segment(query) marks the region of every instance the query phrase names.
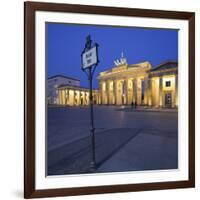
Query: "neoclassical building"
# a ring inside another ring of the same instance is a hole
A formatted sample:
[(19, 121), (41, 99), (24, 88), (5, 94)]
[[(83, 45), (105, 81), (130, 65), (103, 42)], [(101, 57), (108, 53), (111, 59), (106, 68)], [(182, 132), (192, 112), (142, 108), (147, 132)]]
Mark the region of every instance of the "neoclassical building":
[(98, 103), (106, 105), (128, 105), (132, 104), (132, 102), (138, 105), (142, 105), (158, 107), (178, 107), (178, 66), (177, 62), (171, 61), (167, 61), (154, 68), (153, 69), (151, 65), (148, 61), (131, 65), (128, 65), (126, 60), (122, 55), (121, 59), (114, 62), (115, 66), (111, 69), (100, 73), (98, 77), (99, 82)]
[(69, 77), (64, 75), (57, 74), (59, 75), (55, 75), (48, 78), (47, 81), (48, 86), (47, 89), (47, 98), (48, 104), (58, 104), (58, 100), (59, 100), (58, 96), (58, 92), (57, 88), (61, 86), (61, 85), (65, 85), (65, 84), (73, 86), (80, 86), (80, 80), (73, 77)]
[[(74, 106), (85, 106), (89, 105), (89, 89), (84, 87), (78, 86), (65, 85), (61, 85), (58, 89), (58, 103), (59, 105)], [(98, 92), (97, 90), (93, 90), (93, 100), (94, 104), (98, 104)]]
[[(157, 107), (171, 107), (173, 108), (178, 107), (178, 63), (174, 61), (167, 61), (162, 63), (158, 66), (154, 67), (147, 61), (131, 65), (128, 65), (126, 60), (122, 55), (120, 60), (114, 61), (114, 67), (107, 71), (101, 72), (97, 78), (99, 82), (99, 86), (98, 90), (92, 90), (93, 98), (93, 103), (103, 105), (130, 105), (133, 103), (139, 105)], [(67, 84), (61, 85), (57, 88), (58, 97), (57, 101), (59, 105), (76, 106), (87, 106), (89, 103), (89, 89), (78, 85), (72, 85)]]

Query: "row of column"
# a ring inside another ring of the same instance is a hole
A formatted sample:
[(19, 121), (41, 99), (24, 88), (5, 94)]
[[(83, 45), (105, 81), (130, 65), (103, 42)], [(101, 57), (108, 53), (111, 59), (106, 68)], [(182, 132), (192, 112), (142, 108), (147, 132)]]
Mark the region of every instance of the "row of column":
[(145, 93), (144, 96), (143, 100), (142, 98), (142, 83), (143, 79), (126, 79), (122, 80), (118, 80), (106, 81), (100, 83), (100, 89), (99, 96), (101, 104), (114, 104), (118, 105), (125, 104), (130, 104), (133, 102), (138, 104), (147, 103), (146, 101), (145, 103)]
[[(99, 92), (100, 104), (108, 104), (119, 105), (135, 103), (135, 102), (139, 105), (147, 105), (152, 106), (163, 107), (167, 106), (166, 100), (169, 95), (170, 97), (170, 107), (174, 107), (178, 106), (178, 75), (168, 78), (166, 77), (162, 77), (150, 78), (146, 77), (142, 79), (138, 78), (134, 79), (130, 79), (106, 81), (100, 82), (100, 88)], [(169, 78), (170, 81), (170, 88), (165, 85)], [(142, 87), (143, 84), (143, 89)]]
[[(132, 79), (116, 80), (100, 82), (100, 86), (98, 94), (94, 95), (93, 93), (93, 98), (96, 104), (102, 104), (119, 105), (135, 103), (135, 102), (139, 105), (144, 105), (164, 107), (166, 103), (166, 94), (170, 93), (171, 99), (172, 107), (178, 106), (178, 78), (176, 75), (173, 80), (173, 86), (171, 90), (163, 89), (164, 85), (165, 85), (163, 77), (153, 78), (143, 78), (145, 79), (138, 78)], [(80, 91), (68, 89), (59, 89), (58, 92), (58, 103), (62, 105), (89, 105), (89, 91)], [(144, 89), (141, 88), (144, 83)]]
[(58, 103), (61, 105), (71, 105), (69, 106), (78, 105), (88, 105), (89, 103), (89, 92), (87, 91), (79, 91), (64, 89), (60, 89), (58, 92)]

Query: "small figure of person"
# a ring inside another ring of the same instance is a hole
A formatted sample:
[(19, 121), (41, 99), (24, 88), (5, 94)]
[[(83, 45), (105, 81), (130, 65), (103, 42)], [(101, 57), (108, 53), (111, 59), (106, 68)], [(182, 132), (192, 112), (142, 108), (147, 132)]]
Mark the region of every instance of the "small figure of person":
[(133, 110), (134, 103), (132, 100), (131, 107)]
[(137, 102), (135, 100), (135, 110), (137, 107)]

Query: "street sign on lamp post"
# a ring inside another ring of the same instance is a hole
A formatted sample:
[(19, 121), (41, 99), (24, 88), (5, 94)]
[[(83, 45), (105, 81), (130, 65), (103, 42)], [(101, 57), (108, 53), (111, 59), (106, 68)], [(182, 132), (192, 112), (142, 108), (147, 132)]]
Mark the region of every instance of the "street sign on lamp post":
[(86, 38), (85, 48), (84, 49), (81, 55), (82, 66), (81, 68), (86, 74), (88, 78), (89, 82), (89, 95), (90, 113), (90, 132), (92, 149), (91, 154), (91, 169), (94, 171), (96, 168), (95, 148), (95, 131), (94, 124), (93, 105), (92, 84), (93, 75), (97, 65), (98, 65), (99, 62), (98, 57), (98, 44), (96, 43), (95, 42), (92, 46), (92, 41), (90, 37), (90, 35), (89, 34)]

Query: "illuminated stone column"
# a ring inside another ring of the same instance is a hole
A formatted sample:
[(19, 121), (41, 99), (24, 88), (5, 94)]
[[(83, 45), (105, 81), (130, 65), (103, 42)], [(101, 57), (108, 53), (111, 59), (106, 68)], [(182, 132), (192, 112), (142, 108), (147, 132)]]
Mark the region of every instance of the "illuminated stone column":
[(62, 105), (66, 104), (65, 103), (65, 90), (62, 90), (62, 98), (61, 96), (62, 101)]
[(90, 102), (89, 95), (89, 91), (87, 91), (86, 94), (87, 94), (86, 97), (87, 101), (87, 105), (89, 105), (89, 100)]
[(72, 90), (72, 95), (73, 93), (72, 98), (72, 106), (76, 105), (75, 104), (75, 99), (74, 101), (75, 96), (75, 92), (76, 91)]
[(67, 105), (67, 90), (65, 88), (65, 105)]
[(122, 105), (123, 103), (123, 84), (122, 80), (118, 80), (117, 83), (117, 105)]
[(126, 102), (124, 103), (128, 105), (128, 90), (129, 86), (128, 83), (128, 79), (125, 79), (125, 83), (124, 81), (125, 87), (125, 100)]
[(78, 91), (78, 105), (80, 105), (80, 91)]
[(102, 83), (101, 81), (99, 84), (99, 103), (102, 104), (103, 104), (103, 98), (102, 100), (103, 96), (103, 92)]
[(130, 103), (132, 103), (134, 99), (133, 98), (134, 93), (133, 88), (134, 87), (133, 84), (134, 86), (133, 79), (131, 79), (130, 82), (131, 82), (130, 95)]
[(107, 99), (106, 104), (108, 104), (109, 106), (110, 102), (110, 89), (109, 85), (110, 87), (110, 82), (108, 81), (106, 81), (106, 93)]
[(125, 83), (121, 80), (118, 84), (119, 84), (119, 104), (123, 105), (124, 101), (123, 95), (124, 93), (124, 84), (122, 83)]
[(60, 100), (59, 93), (59, 89), (58, 92), (58, 102), (56, 103), (60, 104)]
[(72, 106), (74, 105), (74, 91), (73, 90), (69, 90), (69, 105)]
[(138, 105), (138, 79), (136, 78), (134, 79), (133, 80), (132, 84), (133, 88), (133, 100), (134, 104), (136, 101)]
[(77, 91), (74, 90), (74, 104), (76, 107), (77, 103)]
[(144, 104), (147, 105), (148, 103), (149, 87), (148, 86), (148, 80), (147, 76), (144, 80)]
[(148, 105), (151, 106), (152, 106), (152, 80), (150, 77), (148, 80)]
[(67, 89), (67, 105), (69, 105), (69, 89)]
[(66, 93), (64, 89), (63, 91), (63, 105), (67, 104), (66, 103)]
[(85, 106), (86, 104), (86, 95), (85, 91), (82, 91), (82, 105)]
[(119, 100), (118, 98), (119, 102), (118, 100), (119, 105), (122, 105), (124, 103), (123, 94), (124, 88), (123, 81), (119, 81), (118, 85), (119, 83), (119, 89), (118, 87), (119, 91), (118, 96), (119, 94)]
[(132, 79), (132, 100), (134, 104), (136, 99), (135, 96), (135, 79)]
[(142, 104), (142, 79), (138, 78), (137, 81), (137, 104), (140, 105)]
[(121, 98), (120, 100), (121, 96), (120, 97), (121, 94), (121, 88), (120, 87), (121, 85), (119, 80), (116, 80), (116, 105), (120, 105), (121, 103)]
[(175, 106), (178, 107), (178, 74), (176, 74), (175, 79)]
[(86, 104), (86, 96), (85, 91), (82, 91), (82, 105), (85, 106)]
[(64, 93), (65, 100), (65, 105), (67, 105), (67, 89), (64, 90), (65, 94)]
[(87, 105), (89, 105), (89, 101), (90, 101), (89, 97), (89, 93), (91, 92), (87, 91), (86, 94), (87, 92)]
[(114, 97), (113, 84), (113, 83), (112, 79), (109, 83), (109, 104), (111, 105), (115, 103), (113, 101)]
[(113, 80), (113, 103), (116, 104), (117, 94), (117, 81), (115, 80)]
[(74, 98), (74, 105), (76, 105), (76, 106), (80, 105), (80, 91), (74, 91), (74, 95), (75, 93)]
[(61, 102), (61, 90), (58, 90), (58, 94), (59, 102), (58, 100), (59, 105), (63, 104)]
[(75, 90), (74, 90), (73, 103), (73, 105), (76, 105), (76, 96), (77, 94)]
[(133, 80), (129, 79), (127, 81), (127, 104), (131, 104), (132, 100), (132, 81)]
[(159, 106), (162, 107), (163, 105), (163, 79), (161, 76), (159, 79)]
[(76, 91), (76, 105), (79, 106), (80, 104), (80, 91)]
[(87, 94), (85, 90), (84, 93), (84, 105), (87, 105), (88, 104), (87, 99)]
[(100, 82), (100, 99), (102, 105), (103, 103), (103, 84), (104, 83)]
[(115, 94), (114, 81), (112, 79), (112, 103), (114, 106), (115, 102)]
[(126, 97), (125, 93), (126, 87), (125, 82), (123, 79), (121, 82), (121, 103), (122, 105), (125, 104), (125, 95)]
[(63, 98), (64, 102), (63, 100), (63, 105), (67, 104), (66, 103), (66, 92), (64, 88), (63, 91)]
[(103, 104), (107, 104), (107, 91), (106, 88), (107, 90), (106, 86), (106, 82), (102, 82), (102, 102)]
[(93, 97), (93, 101), (94, 105), (98, 104), (98, 92), (97, 94), (94, 90), (92, 93)]
[(134, 79), (134, 91), (135, 95), (133, 96), (135, 96), (135, 100), (138, 106), (139, 105), (141, 104), (141, 93), (140, 95), (141, 91), (141, 88), (140, 83), (141, 85), (141, 80), (139, 79)]
[(107, 85), (105, 81), (104, 84), (104, 104), (107, 104)]
[(99, 84), (98, 97), (98, 104), (102, 104), (101, 99), (101, 89)]
[(60, 100), (59, 101), (61, 106), (62, 104), (62, 89), (60, 89), (59, 92), (60, 96), (59, 94), (59, 98)]
[(83, 107), (84, 103), (84, 91), (81, 91), (80, 94), (80, 103)]

